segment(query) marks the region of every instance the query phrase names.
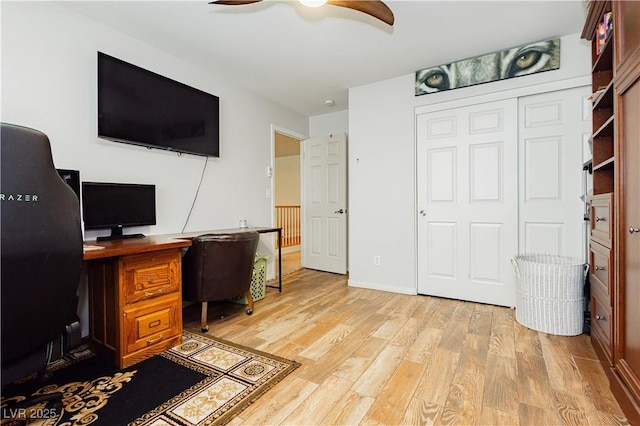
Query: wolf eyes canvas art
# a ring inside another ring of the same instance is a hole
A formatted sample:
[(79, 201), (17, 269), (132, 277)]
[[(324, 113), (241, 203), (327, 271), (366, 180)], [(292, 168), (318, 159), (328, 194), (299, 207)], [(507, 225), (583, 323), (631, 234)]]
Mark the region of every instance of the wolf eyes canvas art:
[(533, 43), (444, 65), (418, 70), (415, 74), (415, 96), (469, 86), (557, 69), (560, 67), (560, 38)]

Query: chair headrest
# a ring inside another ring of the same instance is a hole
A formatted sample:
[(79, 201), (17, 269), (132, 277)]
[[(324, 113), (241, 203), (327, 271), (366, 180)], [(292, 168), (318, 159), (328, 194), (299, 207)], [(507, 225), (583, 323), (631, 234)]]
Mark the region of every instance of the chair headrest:
[[(12, 124), (2, 123), (0, 125), (2, 148), (2, 190), (6, 197), (19, 194), (37, 196), (42, 187), (43, 178), (53, 179), (58, 176), (53, 163), (49, 139), (45, 134), (37, 130)], [(42, 200), (45, 194), (40, 194)]]
[(247, 231), (245, 232), (230, 233), (212, 234), (206, 234), (198, 236), (192, 241), (195, 243), (210, 242), (233, 241), (250, 241), (259, 238), (259, 234), (254, 231)]

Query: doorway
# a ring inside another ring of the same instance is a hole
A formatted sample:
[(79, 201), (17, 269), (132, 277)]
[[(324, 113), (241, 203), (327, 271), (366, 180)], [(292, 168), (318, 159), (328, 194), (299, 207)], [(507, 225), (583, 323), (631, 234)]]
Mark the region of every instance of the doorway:
[(274, 146), (273, 213), (275, 226), (282, 228), (282, 276), (286, 275), (301, 269), (301, 244), (302, 234), (300, 213), (301, 205), (301, 193), (300, 184), (301, 180), (300, 157), (300, 143), (305, 138), (282, 129), (274, 129), (273, 136)]

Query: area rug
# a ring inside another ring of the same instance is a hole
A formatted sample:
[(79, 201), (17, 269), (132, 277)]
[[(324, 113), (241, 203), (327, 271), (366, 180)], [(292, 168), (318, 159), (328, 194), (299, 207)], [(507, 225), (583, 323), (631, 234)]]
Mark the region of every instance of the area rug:
[[(123, 370), (118, 370), (100, 357), (83, 353), (52, 367), (46, 386), (32, 378), (2, 389), (2, 425), (12, 424), (11, 418), (31, 417), (30, 424), (55, 425), (124, 425), (147, 426), (170, 425), (181, 426), (225, 424), (299, 366), (297, 362), (285, 359), (206, 335), (184, 331), (182, 344)], [(22, 402), (56, 392), (62, 392), (62, 403), (46, 402), (33, 405)]]

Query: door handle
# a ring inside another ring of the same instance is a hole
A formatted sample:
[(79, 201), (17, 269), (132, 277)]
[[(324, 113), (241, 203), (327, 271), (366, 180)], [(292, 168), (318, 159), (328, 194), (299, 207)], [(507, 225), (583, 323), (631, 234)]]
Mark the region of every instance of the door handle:
[(424, 217), (425, 215), (426, 217), (426, 213), (425, 210), (420, 210), (419, 214)]
[(640, 231), (640, 229), (632, 227), (629, 228), (629, 232), (630, 234), (639, 233)]
[(342, 209), (341, 207), (341, 209), (334, 212), (334, 213), (341, 214), (342, 214), (346, 213), (346, 209)]

